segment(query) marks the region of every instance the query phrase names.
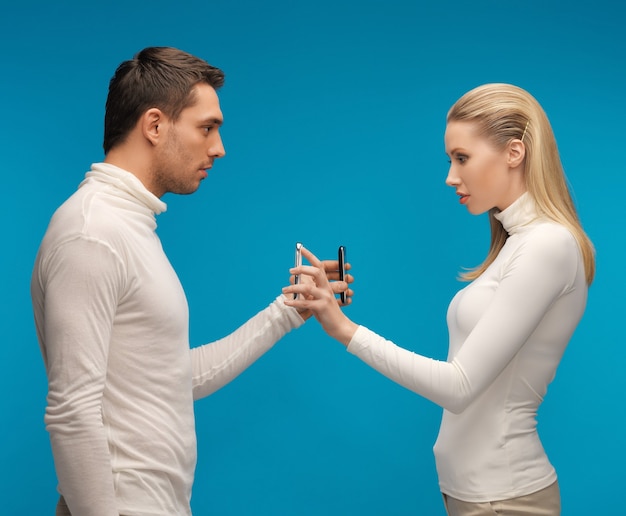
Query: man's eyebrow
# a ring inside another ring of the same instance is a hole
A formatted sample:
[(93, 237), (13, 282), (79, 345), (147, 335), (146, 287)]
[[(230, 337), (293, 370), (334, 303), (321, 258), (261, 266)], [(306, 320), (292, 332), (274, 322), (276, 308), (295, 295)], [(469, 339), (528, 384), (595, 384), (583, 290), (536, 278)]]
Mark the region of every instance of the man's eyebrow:
[(207, 125), (215, 125), (220, 126), (224, 123), (222, 118), (213, 117), (203, 119), (201, 123)]

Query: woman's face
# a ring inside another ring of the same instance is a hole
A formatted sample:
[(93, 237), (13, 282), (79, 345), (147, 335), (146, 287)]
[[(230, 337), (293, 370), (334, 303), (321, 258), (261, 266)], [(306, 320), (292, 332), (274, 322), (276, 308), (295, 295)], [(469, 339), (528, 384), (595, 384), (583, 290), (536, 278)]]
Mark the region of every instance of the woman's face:
[(510, 145), (501, 150), (497, 149), (485, 138), (479, 135), (473, 122), (452, 121), (447, 124), (445, 135), (445, 149), (450, 161), (450, 168), (445, 184), (454, 188), (460, 197), (460, 203), (466, 206), (469, 212), (476, 215), (483, 213), (494, 207), (504, 210), (518, 198), (525, 190), (520, 162), (512, 156)]

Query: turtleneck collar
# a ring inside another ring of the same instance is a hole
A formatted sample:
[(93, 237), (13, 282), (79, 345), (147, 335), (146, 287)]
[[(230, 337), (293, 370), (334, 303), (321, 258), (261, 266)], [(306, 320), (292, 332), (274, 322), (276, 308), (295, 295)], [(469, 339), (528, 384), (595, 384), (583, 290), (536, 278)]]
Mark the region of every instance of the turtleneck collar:
[(532, 222), (539, 218), (535, 202), (528, 192), (524, 192), (520, 197), (504, 210), (493, 215), (502, 225), (509, 235), (514, 234)]
[(143, 204), (157, 215), (166, 211), (167, 205), (156, 196), (146, 189), (142, 182), (133, 174), (123, 169), (109, 163), (96, 163), (91, 165), (91, 170), (86, 174), (84, 182), (92, 178), (105, 183), (110, 184), (131, 195)]

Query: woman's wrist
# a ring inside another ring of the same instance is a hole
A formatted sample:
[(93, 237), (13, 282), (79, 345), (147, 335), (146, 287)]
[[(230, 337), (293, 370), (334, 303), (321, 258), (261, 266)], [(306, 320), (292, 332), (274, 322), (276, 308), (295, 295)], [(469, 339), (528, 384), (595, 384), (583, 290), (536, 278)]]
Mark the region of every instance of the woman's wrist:
[(348, 318), (346, 316), (344, 320), (337, 328), (332, 334), (333, 338), (334, 338), (347, 347), (351, 341), (359, 326)]

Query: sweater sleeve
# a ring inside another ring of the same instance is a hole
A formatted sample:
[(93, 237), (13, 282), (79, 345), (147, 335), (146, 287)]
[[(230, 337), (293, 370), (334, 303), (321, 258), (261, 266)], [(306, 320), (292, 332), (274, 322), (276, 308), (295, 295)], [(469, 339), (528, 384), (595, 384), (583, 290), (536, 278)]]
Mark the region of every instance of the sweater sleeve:
[(300, 326), (305, 323), (296, 310), (284, 304), (284, 297), (281, 295), (272, 303), (231, 334), (220, 340), (191, 349), (193, 378), (192, 377), (194, 399), (198, 399), (209, 395), (221, 388), (235, 378), (267, 351), (281, 338), (291, 330)]
[(60, 490), (73, 514), (89, 516), (119, 515), (115, 499), (110, 455), (102, 420), (102, 395), (105, 383), (110, 336), (123, 274), (121, 262), (109, 247), (97, 241), (77, 237), (60, 245), (39, 267), (37, 277), (45, 296), (43, 303), (42, 349), (48, 377), (48, 392), (45, 420), (51, 443)]
[(428, 358), (402, 348), (363, 327), (358, 329), (348, 347), (349, 351), (392, 380), (455, 413), (460, 413), (494, 381), (530, 337), (554, 302), (571, 288), (580, 266), (580, 253), (573, 237), (566, 231), (552, 232), (535, 235), (517, 250), (505, 266), (501, 280), (492, 299), (454, 357), (449, 355), (447, 362)]

